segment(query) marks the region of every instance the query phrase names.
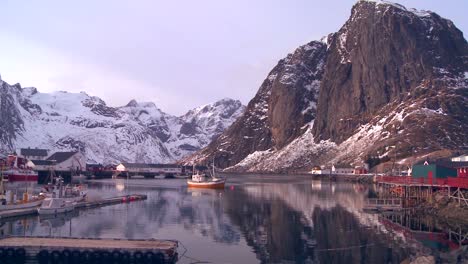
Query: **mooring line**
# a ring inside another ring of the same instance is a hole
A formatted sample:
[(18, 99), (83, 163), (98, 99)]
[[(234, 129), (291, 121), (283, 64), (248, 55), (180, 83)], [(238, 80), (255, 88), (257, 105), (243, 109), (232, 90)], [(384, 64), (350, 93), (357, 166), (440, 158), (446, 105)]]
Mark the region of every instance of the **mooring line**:
[(188, 250), (182, 242), (178, 241), (180, 245), (184, 248), (184, 251), (180, 257), (181, 258), (186, 258), (194, 262), (190, 262), (190, 264), (197, 264), (206, 263), (210, 263), (212, 262), (200, 260), (189, 256), (185, 255), (188, 251)]
[(373, 246), (376, 244), (363, 244), (365, 245), (360, 245), (347, 247), (335, 248), (319, 249), (314, 250), (316, 251), (332, 251), (347, 250), (356, 248), (360, 248), (369, 246)]

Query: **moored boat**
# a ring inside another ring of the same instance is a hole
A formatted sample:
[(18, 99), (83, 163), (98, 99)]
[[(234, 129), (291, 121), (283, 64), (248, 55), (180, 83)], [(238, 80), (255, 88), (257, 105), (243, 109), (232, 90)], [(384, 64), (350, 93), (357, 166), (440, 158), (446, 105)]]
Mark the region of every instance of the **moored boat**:
[(34, 208), (35, 207), (40, 206), (45, 197), (37, 196), (30, 196), (27, 192), (23, 194), (23, 200), (17, 200), (15, 194), (10, 190), (7, 191), (4, 186), (3, 179), (3, 175), (0, 171), (0, 211), (20, 209)]
[(25, 158), (14, 155), (9, 155), (6, 161), (6, 170), (3, 171), (3, 174), (8, 177), (9, 182), (38, 182), (38, 173), (33, 170), (31, 162)]
[(47, 215), (55, 214), (64, 213), (72, 211), (75, 209), (76, 202), (73, 202), (64, 198), (46, 198), (42, 203), (42, 204), (37, 210), (40, 215)]
[(205, 175), (198, 172), (193, 174), (190, 180), (187, 181), (188, 187), (191, 188), (201, 188), (220, 189), (224, 189), (225, 185), (226, 179), (221, 179), (216, 177), (215, 175), (215, 171), (214, 164), (213, 165), (213, 172), (211, 176), (211, 178), (209, 178)]

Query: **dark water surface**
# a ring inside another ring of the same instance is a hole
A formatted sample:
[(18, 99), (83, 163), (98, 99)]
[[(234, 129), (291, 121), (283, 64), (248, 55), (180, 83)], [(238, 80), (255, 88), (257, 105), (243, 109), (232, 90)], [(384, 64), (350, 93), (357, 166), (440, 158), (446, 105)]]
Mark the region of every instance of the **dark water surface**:
[[(177, 239), (188, 249), (178, 263), (190, 263), (201, 261), (208, 263), (400, 263), (406, 259), (421, 255), (432, 255), (447, 254), (460, 246), (447, 238), (447, 234), (432, 230), (421, 232), (412, 231), (428, 223), (421, 220), (413, 220), (401, 215), (381, 215), (362, 212), (364, 201), (369, 194), (371, 186), (347, 183), (334, 183), (314, 181), (305, 176), (230, 176), (225, 190), (200, 190), (186, 189), (185, 180), (172, 179), (160, 180), (105, 180), (88, 183), (90, 199), (102, 198), (131, 193), (147, 194), (149, 199), (128, 204), (121, 204), (86, 210), (80, 210), (54, 218), (30, 217), (0, 223), (0, 235), (39, 236), (56, 236), (142, 239), (146, 238)], [(180, 247), (179, 254), (184, 254), (184, 248)], [(404, 229), (405, 224), (412, 227)]]

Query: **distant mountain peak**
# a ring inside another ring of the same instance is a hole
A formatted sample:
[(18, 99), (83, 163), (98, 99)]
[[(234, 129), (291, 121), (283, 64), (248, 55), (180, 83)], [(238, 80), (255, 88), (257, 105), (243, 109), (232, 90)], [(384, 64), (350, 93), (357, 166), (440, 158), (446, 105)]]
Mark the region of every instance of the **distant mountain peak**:
[(89, 162), (98, 163), (139, 162), (157, 163), (173, 162), (205, 146), (231, 124), (242, 112), (243, 108), (239, 101), (238, 110), (229, 99), (217, 107), (210, 107), (204, 115), (194, 115), (189, 119), (173, 116), (163, 112), (152, 102), (137, 102), (134, 98), (124, 107), (110, 107), (99, 97), (91, 96), (84, 92), (76, 93), (61, 91), (49, 93), (39, 93), (35, 87), (23, 88), (18, 85), (10, 85), (0, 80), (0, 113), (2, 120), (0, 127), (0, 152), (7, 153), (15, 148), (28, 147), (48, 148), (52, 151), (75, 150), (83, 150)]

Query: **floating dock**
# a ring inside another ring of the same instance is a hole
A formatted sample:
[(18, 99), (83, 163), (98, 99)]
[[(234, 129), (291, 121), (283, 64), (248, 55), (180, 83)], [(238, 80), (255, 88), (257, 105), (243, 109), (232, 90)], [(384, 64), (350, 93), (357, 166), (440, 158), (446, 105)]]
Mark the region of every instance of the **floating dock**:
[[(115, 204), (124, 203), (142, 200), (146, 200), (148, 196), (140, 194), (133, 194), (135, 195), (130, 195), (114, 197), (104, 199), (89, 201), (78, 202), (75, 207), (76, 209), (85, 208), (92, 208)], [(37, 208), (29, 208), (25, 209), (21, 209), (11, 210), (0, 211), (0, 221), (7, 218), (11, 218), (37, 214)]]
[(147, 240), (109, 239), (73, 238), (26, 237), (9, 237), (0, 240), (0, 260), (4, 263), (91, 263), (154, 263), (158, 264), (169, 263), (176, 263), (178, 259), (177, 249), (179, 242), (171, 240), (161, 240), (151, 239)]

